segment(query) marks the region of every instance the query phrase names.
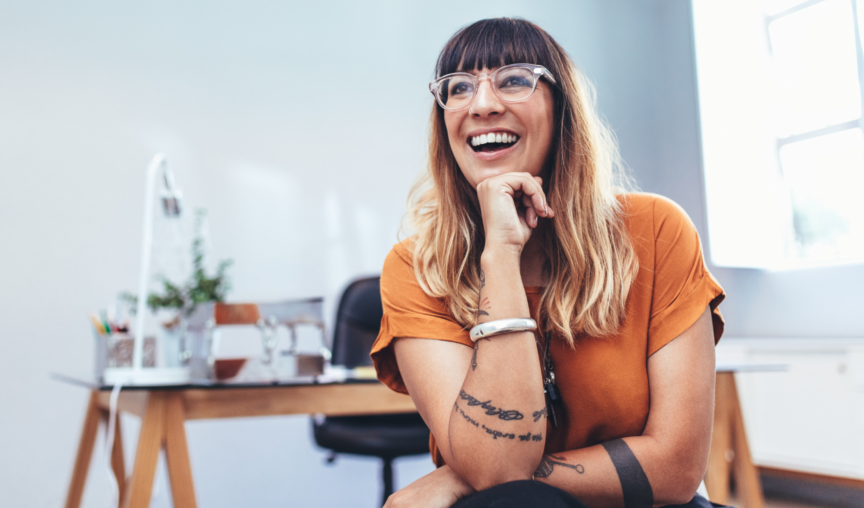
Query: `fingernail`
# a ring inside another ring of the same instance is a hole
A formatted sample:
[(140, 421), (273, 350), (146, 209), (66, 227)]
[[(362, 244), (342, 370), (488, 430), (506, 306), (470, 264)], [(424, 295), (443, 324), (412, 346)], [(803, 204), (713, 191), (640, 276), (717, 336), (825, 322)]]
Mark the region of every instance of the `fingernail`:
[(536, 227), (537, 227), (538, 223), (538, 218), (535, 216), (533, 220), (533, 226)]
[(547, 216), (548, 218), (548, 209), (546, 204), (544, 201), (544, 216)]

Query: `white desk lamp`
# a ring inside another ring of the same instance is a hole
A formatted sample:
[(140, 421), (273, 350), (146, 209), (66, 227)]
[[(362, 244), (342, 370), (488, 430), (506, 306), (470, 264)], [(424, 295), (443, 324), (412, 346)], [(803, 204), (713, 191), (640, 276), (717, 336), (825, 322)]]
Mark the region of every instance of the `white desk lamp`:
[(142, 246), (136, 316), (134, 331), (134, 344), (132, 362), (132, 368), (119, 368), (105, 369), (105, 383), (110, 384), (118, 382), (136, 385), (163, 384), (178, 384), (188, 382), (190, 378), (190, 371), (188, 367), (143, 367), (143, 351), (147, 310), (146, 306), (148, 291), (153, 243), (154, 197), (158, 176), (162, 176), (164, 186), (161, 191), (161, 198), (163, 213), (168, 218), (179, 218), (182, 211), (182, 193), (175, 185), (172, 171), (168, 170), (166, 158), (161, 154), (156, 154), (148, 165), (145, 192), (144, 218), (142, 232)]

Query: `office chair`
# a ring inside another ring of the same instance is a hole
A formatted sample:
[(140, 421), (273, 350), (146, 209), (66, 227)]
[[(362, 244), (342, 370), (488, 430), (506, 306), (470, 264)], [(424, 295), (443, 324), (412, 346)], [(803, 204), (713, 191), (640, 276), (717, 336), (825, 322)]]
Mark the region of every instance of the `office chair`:
[[(326, 417), (319, 421), (313, 420), (313, 435), (318, 446), (332, 450), (327, 463), (332, 463), (337, 453), (380, 457), (382, 461), (382, 506), (393, 492), (393, 460), (398, 457), (428, 453), (430, 431), (418, 413), (338, 417)], [(379, 277), (358, 279), (349, 285), (342, 294), (337, 313), (332, 346), (332, 364), (350, 368), (373, 365), (369, 354), (379, 331), (383, 312), (380, 294)]]

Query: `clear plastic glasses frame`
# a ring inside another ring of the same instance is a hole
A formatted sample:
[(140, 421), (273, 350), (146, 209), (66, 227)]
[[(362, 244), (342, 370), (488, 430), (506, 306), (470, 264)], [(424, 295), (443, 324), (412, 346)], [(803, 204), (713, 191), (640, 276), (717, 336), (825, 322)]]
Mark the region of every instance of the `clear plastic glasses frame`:
[[(533, 94), (541, 77), (545, 77), (551, 84), (556, 84), (554, 77), (544, 66), (524, 63), (518, 63), (500, 67), (491, 73), (484, 73), (477, 75), (465, 72), (458, 72), (445, 75), (433, 81), (429, 85), (430, 92), (434, 95), (439, 105), (446, 110), (457, 111), (470, 107), (482, 80), (488, 79), (496, 96), (502, 101), (508, 103), (517, 103), (527, 101)], [(498, 79), (501, 76), (507, 76), (508, 74), (523, 77), (531, 76), (530, 90), (525, 86), (520, 87), (517, 92), (502, 92)], [(449, 84), (455, 80), (458, 86), (471, 85), (470, 94), (466, 91), (458, 91), (458, 95), (454, 94)], [(458, 97), (457, 106), (447, 105), (452, 99)]]

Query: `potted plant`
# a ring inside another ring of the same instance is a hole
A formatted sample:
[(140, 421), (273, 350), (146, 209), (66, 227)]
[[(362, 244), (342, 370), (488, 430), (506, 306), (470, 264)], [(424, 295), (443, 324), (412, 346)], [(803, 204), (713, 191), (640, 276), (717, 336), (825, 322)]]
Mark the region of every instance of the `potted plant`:
[[(203, 232), (203, 226), (207, 211), (200, 209), (195, 212), (194, 236), (191, 247), (192, 261), (192, 271), (188, 280), (182, 283), (175, 283), (163, 275), (156, 276), (162, 285), (162, 293), (149, 293), (147, 300), (147, 305), (151, 312), (170, 311), (171, 318), (161, 323), (164, 330), (164, 348), (167, 367), (179, 366), (186, 363), (191, 355), (186, 342), (186, 319), (194, 312), (198, 305), (213, 302), (223, 302), (230, 288), (230, 282), (227, 276), (227, 270), (233, 262), (231, 259), (219, 261), (214, 275), (208, 275), (205, 266), (205, 242)], [(120, 299), (125, 302), (130, 313), (135, 315), (137, 303), (137, 296), (128, 292), (120, 293)]]

